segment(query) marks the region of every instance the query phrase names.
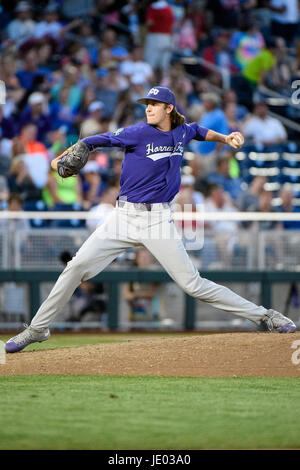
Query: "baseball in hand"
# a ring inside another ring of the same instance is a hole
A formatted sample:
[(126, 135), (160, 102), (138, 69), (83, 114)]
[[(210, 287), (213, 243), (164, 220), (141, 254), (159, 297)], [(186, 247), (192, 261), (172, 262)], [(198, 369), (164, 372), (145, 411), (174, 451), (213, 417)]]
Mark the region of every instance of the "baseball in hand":
[(242, 146), (244, 142), (244, 138), (241, 133), (237, 132), (233, 132), (235, 133), (231, 133), (227, 138), (227, 143), (232, 147), (236, 149), (238, 149)]

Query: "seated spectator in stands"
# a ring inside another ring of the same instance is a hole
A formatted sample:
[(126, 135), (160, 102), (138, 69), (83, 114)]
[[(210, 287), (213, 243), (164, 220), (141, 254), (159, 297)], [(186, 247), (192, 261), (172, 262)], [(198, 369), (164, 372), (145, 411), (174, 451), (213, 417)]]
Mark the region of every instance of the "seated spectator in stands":
[(109, 89), (108, 75), (108, 71), (105, 69), (99, 69), (97, 73), (96, 94), (97, 100), (101, 101), (104, 105), (103, 110), (103, 117), (113, 118), (114, 113), (115, 109), (119, 96), (119, 92), (115, 90)]
[(243, 126), (243, 122), (237, 119), (236, 117), (238, 113), (237, 106), (235, 103), (228, 103), (224, 108), (224, 113), (226, 117), (228, 123), (229, 133), (237, 131), (242, 133)]
[(34, 36), (37, 38), (42, 38), (46, 36), (51, 37), (58, 39), (60, 35), (62, 29), (62, 25), (59, 21), (58, 9), (57, 5), (53, 3), (49, 3), (43, 11), (42, 19), (36, 24)]
[[(231, 69), (231, 59), (230, 54), (228, 51), (228, 44), (229, 38), (228, 33), (222, 33), (215, 36), (213, 40), (213, 44), (204, 48), (202, 56), (204, 60), (218, 67), (224, 68), (228, 70), (228, 73)], [(209, 76), (213, 73), (210, 69), (204, 66), (204, 70)]]
[(247, 189), (241, 192), (236, 202), (236, 204), (240, 211), (255, 211), (258, 209), (259, 201), (259, 195), (264, 190), (264, 186), (267, 181), (266, 177), (262, 176), (255, 176)]
[(243, 181), (242, 178), (232, 178), (230, 175), (230, 171), (229, 164), (230, 160), (229, 156), (219, 157), (217, 164), (217, 170), (208, 174), (207, 177), (207, 181), (210, 183), (215, 183), (219, 185), (229, 194), (234, 202), (242, 192), (242, 185)]
[(22, 99), (24, 97), (25, 91), (22, 87), (16, 74), (18, 66), (17, 54), (14, 52), (8, 51), (10, 52), (3, 52), (0, 56), (0, 79), (5, 83), (6, 87), (6, 101), (3, 107), (5, 117), (10, 117), (15, 110), (18, 104)]
[(3, 111), (3, 107), (0, 103), (0, 135), (2, 138), (11, 139), (16, 135), (16, 130), (14, 122), (12, 118), (6, 118), (4, 115)]
[(89, 160), (81, 171), (82, 189), (82, 198), (83, 202), (82, 202), (84, 209), (88, 210), (95, 204), (99, 203), (101, 193), (103, 189), (101, 183), (100, 168), (96, 160)]
[(252, 141), (256, 144), (262, 145), (267, 148), (286, 141), (287, 137), (287, 133), (283, 125), (278, 119), (268, 116), (268, 105), (264, 102), (260, 102), (255, 105), (253, 115), (245, 124), (244, 129), (244, 134), (247, 139)]
[(19, 138), (15, 138), (12, 149), (11, 164), (9, 172), (7, 176), (8, 185), (10, 193), (18, 193), (23, 200), (37, 200), (41, 199), (41, 187), (36, 186), (30, 173), (31, 166), (26, 164), (26, 159), (28, 159), (25, 146)]
[(126, 48), (118, 43), (118, 37), (116, 31), (112, 28), (106, 28), (103, 33), (101, 37), (101, 47), (102, 47), (109, 50), (110, 58), (110, 60), (115, 60), (113, 61), (121, 62), (127, 59), (129, 54)]
[(248, 113), (248, 109), (244, 106), (240, 104), (239, 105), (238, 98), (236, 93), (234, 89), (229, 89), (224, 91), (223, 98), (223, 109), (225, 109), (227, 105), (235, 105), (236, 113), (235, 117), (234, 118), (235, 120), (240, 121), (246, 118)]
[[(215, 93), (205, 93), (200, 96), (205, 110), (204, 114), (198, 123), (201, 126), (206, 127), (222, 134), (229, 134), (228, 122), (224, 113), (220, 107), (221, 101), (220, 97)], [(197, 142), (195, 141), (190, 144), (192, 151), (199, 155), (198, 157), (194, 162), (196, 166), (194, 169), (196, 179), (198, 177), (200, 170), (206, 174), (216, 169), (216, 165), (217, 152), (222, 146), (214, 142)]]
[(108, 74), (107, 79), (107, 89), (110, 90), (115, 91), (119, 93), (119, 92), (128, 88), (129, 84), (125, 77), (121, 75), (120, 71), (119, 71), (117, 62), (114, 61), (109, 64), (107, 70)]
[(100, 101), (93, 101), (89, 106), (87, 112), (87, 117), (82, 122), (80, 130), (80, 134), (81, 138), (96, 134), (102, 133), (102, 128), (100, 123), (102, 118), (102, 111), (105, 105)]
[(23, 125), (21, 132), (19, 139), (24, 146), (26, 154), (24, 158), (24, 162), (31, 177), (34, 183), (38, 188), (42, 188), (46, 184), (48, 171), (50, 162), (49, 161), (49, 154), (47, 149), (44, 144), (37, 140), (37, 134), (38, 130), (36, 125), (31, 123)]
[[(294, 195), (292, 190), (287, 187), (283, 187), (280, 192), (281, 204), (277, 209), (279, 213), (280, 212), (295, 213), (295, 212), (299, 213), (300, 212), (300, 208), (294, 205), (293, 203)], [(300, 228), (300, 221), (295, 221), (289, 220), (291, 221), (283, 221), (282, 224), (284, 229), (294, 230), (295, 229), (299, 230)]]
[[(148, 321), (159, 320), (160, 308), (154, 304), (155, 297), (159, 303), (159, 299), (157, 297), (160, 284), (153, 282), (149, 283), (131, 282), (125, 284), (123, 288), (123, 296), (127, 301), (129, 309), (129, 321)], [(135, 263), (136, 267), (145, 270), (156, 268), (156, 262), (151, 253), (143, 247), (136, 250)]]
[(81, 176), (77, 175), (71, 178), (63, 179), (59, 176), (57, 172), (51, 170), (48, 174), (48, 179), (46, 184), (42, 192), (42, 198), (47, 206), (50, 208), (54, 208), (56, 204), (69, 204), (71, 205), (77, 203), (82, 206), (82, 190), (80, 177)]
[[(264, 189), (260, 192), (259, 196), (259, 200), (257, 210), (257, 212), (275, 212), (275, 210), (272, 204), (273, 195), (272, 191), (268, 191)], [(265, 221), (260, 221), (258, 222), (259, 230), (272, 230), (276, 229), (277, 230), (282, 229), (282, 223), (277, 221), (267, 220), (263, 220)]]
[(120, 73), (127, 79), (129, 84), (133, 76), (137, 76), (141, 77), (142, 83), (146, 86), (150, 86), (153, 81), (153, 70), (150, 64), (149, 64), (143, 60), (143, 48), (140, 46), (135, 46), (132, 50), (129, 57), (127, 59), (120, 63)]
[[(13, 219), (9, 218), (10, 219), (0, 219), (0, 229), (5, 229), (9, 231), (22, 231), (30, 229), (30, 223), (28, 219), (24, 219), (20, 218)], [(20, 195), (21, 194), (15, 193), (11, 193), (8, 198), (7, 205), (8, 203), (7, 210), (11, 212), (19, 212), (23, 210), (23, 200)]]
[(82, 97), (82, 89), (79, 84), (80, 72), (79, 68), (67, 62), (62, 66), (62, 76), (60, 82), (53, 87), (51, 91), (54, 100), (59, 102), (59, 94), (60, 90), (63, 86), (70, 89), (70, 91), (67, 103), (73, 109), (79, 109)]
[(74, 126), (74, 122), (76, 117), (77, 107), (72, 106), (69, 104), (70, 100), (70, 90), (69, 86), (63, 85), (59, 91), (59, 99), (56, 101), (52, 101), (49, 106), (50, 110), (51, 120), (53, 129), (57, 129), (63, 125), (66, 129), (67, 134), (75, 133)]
[(90, 209), (90, 212), (98, 216), (95, 218), (87, 219), (86, 224), (90, 231), (93, 231), (102, 224), (108, 215), (114, 208), (116, 204), (116, 200), (119, 193), (117, 189), (111, 186), (106, 186), (108, 187), (104, 188), (101, 195), (99, 204), (96, 205)]
[(47, 143), (47, 134), (52, 130), (51, 118), (49, 113), (45, 95), (40, 92), (34, 92), (29, 96), (28, 101), (28, 105), (21, 114), (19, 120), (19, 129), (23, 128), (26, 124), (31, 123), (36, 125), (37, 129), (37, 140), (40, 142)]
[(262, 35), (257, 26), (255, 19), (247, 14), (242, 19), (240, 23), (240, 31), (234, 32), (231, 38), (229, 46), (230, 50), (234, 53), (235, 62), (239, 69), (243, 70), (247, 64), (256, 57), (259, 53), (264, 47), (264, 39)]
[(29, 3), (25, 1), (22, 1), (17, 3), (15, 10), (16, 18), (9, 23), (7, 29), (7, 34), (8, 38), (12, 41), (18, 46), (34, 36), (36, 25), (35, 21), (32, 18), (32, 9)]
[(37, 47), (31, 46), (29, 49), (25, 48), (25, 50), (20, 52), (20, 54), (22, 61), (22, 65), (16, 74), (21, 86), (27, 90), (30, 90), (37, 87), (44, 79), (39, 70), (38, 59)]
[(284, 38), (290, 48), (293, 44), (299, 28), (300, 14), (300, 9), (298, 0), (270, 0), (268, 3), (268, 7), (271, 11), (272, 17), (271, 29), (272, 35)]
[(266, 76), (265, 81), (266, 86), (278, 92), (278, 93), (290, 96), (290, 89), (293, 78), (294, 57), (289, 53), (286, 44), (285, 40), (283, 38), (277, 37), (274, 42), (275, 44), (275, 48), (273, 52), (275, 56), (275, 65)]
[[(138, 115), (144, 118), (145, 112), (145, 107), (134, 100), (132, 96), (132, 91), (131, 89), (127, 89), (119, 93), (118, 101), (113, 118), (117, 128), (122, 127), (126, 127), (121, 124), (127, 119), (128, 116), (134, 116)], [(136, 93), (136, 89), (133, 89), (133, 93)]]
[[(231, 201), (230, 195), (224, 191), (223, 187), (216, 183), (211, 183), (209, 187), (207, 192), (207, 196), (204, 202), (204, 207), (206, 212), (236, 212), (237, 210), (234, 206)], [(238, 227), (238, 222), (229, 220), (225, 220), (223, 221), (211, 221), (205, 222), (205, 227), (214, 231), (215, 232), (226, 232), (235, 233)]]

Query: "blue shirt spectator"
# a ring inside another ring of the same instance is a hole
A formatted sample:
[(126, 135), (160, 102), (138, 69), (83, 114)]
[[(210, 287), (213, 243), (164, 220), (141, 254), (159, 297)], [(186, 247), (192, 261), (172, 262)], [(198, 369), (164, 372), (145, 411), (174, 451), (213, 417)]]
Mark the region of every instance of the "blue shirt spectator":
[[(227, 119), (223, 111), (219, 108), (220, 100), (219, 96), (214, 93), (205, 93), (200, 96), (205, 110), (205, 112), (199, 122), (199, 126), (208, 128), (222, 134), (229, 134), (229, 128)], [(206, 155), (216, 150), (218, 144), (215, 142), (195, 142), (191, 144), (191, 149), (197, 153)]]

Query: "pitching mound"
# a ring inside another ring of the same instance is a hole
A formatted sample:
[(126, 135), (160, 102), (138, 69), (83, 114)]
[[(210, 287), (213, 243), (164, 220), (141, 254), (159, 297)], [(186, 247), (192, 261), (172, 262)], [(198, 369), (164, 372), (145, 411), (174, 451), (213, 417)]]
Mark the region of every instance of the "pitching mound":
[(96, 374), (129, 375), (185, 376), (204, 377), (246, 376), (300, 377), (300, 365), (292, 364), (292, 355), (295, 350), (291, 347), (295, 341), (300, 340), (300, 333), (289, 335), (282, 335), (274, 333), (230, 333), (180, 337), (180, 338), (161, 337), (155, 338), (151, 337), (131, 339), (124, 342), (31, 351), (8, 355), (6, 364), (0, 367), (0, 375), (31, 374)]

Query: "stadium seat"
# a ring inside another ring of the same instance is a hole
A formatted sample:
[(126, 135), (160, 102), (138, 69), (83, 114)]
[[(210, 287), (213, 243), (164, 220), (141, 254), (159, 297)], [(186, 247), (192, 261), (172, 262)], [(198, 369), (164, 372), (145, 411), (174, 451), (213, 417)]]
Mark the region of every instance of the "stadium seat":
[(300, 153), (295, 153), (283, 152), (282, 157), (282, 162), (283, 166), (287, 167), (296, 168), (300, 168)]
[[(23, 207), (24, 211), (47, 211), (47, 207), (43, 200), (29, 200), (24, 202)], [(33, 218), (35, 219), (30, 219), (30, 223), (31, 227), (38, 228), (45, 228), (49, 226), (48, 220), (39, 219), (37, 218)]]
[[(75, 219), (57, 220), (52, 220), (50, 226), (54, 228), (81, 228), (85, 227), (85, 220), (81, 220), (74, 218)], [(73, 211), (81, 211), (82, 209), (81, 205), (77, 203), (72, 204), (56, 203), (53, 209), (55, 211), (64, 211), (68, 212)]]

